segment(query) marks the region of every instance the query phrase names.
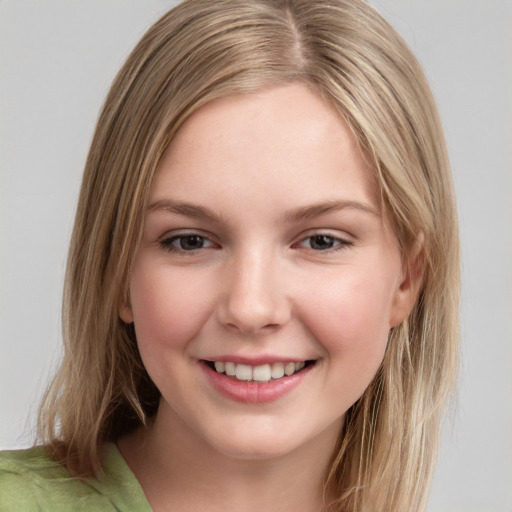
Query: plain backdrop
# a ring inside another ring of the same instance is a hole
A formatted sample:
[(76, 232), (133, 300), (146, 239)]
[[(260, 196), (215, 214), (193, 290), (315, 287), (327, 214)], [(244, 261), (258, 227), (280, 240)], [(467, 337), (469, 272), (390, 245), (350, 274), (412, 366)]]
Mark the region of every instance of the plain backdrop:
[[(174, 4), (169, 0), (0, 0), (0, 439), (0, 448), (26, 447), (32, 443), (35, 413), (43, 388), (58, 360), (60, 348), (60, 303), (65, 260), (82, 169), (100, 106), (110, 83), (127, 54), (150, 24)], [(463, 252), (462, 363), (458, 404), (445, 423), (442, 447), (429, 508), (429, 512), (512, 512), (512, 71), (512, 0), (376, 0), (372, 2), (406, 39), (423, 64), (438, 102), (451, 156), (459, 206)]]

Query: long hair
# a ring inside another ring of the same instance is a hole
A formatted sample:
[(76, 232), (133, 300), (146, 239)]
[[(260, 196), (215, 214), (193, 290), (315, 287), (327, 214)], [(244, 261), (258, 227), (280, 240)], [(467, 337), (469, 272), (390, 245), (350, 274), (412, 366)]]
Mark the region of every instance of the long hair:
[(43, 400), (39, 418), (40, 438), (73, 473), (91, 475), (100, 469), (99, 449), (105, 441), (117, 439), (155, 416), (160, 394), (146, 372), (139, 356), (134, 329), (119, 319), (119, 306), (127, 298), (131, 267), (140, 241), (149, 190), (160, 157), (177, 130), (192, 113), (211, 100), (293, 82), (303, 82), (328, 101), (350, 127), (373, 172), (385, 211), (406, 259), (420, 247), (423, 266), (423, 288), (410, 316), (391, 332), (382, 366), (362, 397), (349, 409), (325, 482), (326, 495), (338, 497), (326, 506), (329, 510), (358, 512), (382, 510), (423, 511), (434, 466), (443, 406), (454, 384), (457, 366), (459, 253), (455, 204), (447, 154), (435, 104), (419, 64), (393, 28), (363, 0), (186, 0), (157, 21), (134, 49), (114, 81), (100, 115), (86, 163), (68, 259), (63, 308), (64, 354), (62, 364)]

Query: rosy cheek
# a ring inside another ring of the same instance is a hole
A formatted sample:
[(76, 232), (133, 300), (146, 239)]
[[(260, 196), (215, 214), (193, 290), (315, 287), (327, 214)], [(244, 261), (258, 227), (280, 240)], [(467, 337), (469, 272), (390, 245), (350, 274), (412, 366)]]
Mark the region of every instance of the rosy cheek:
[(175, 347), (184, 344), (194, 336), (196, 328), (200, 323), (198, 319), (202, 312), (195, 288), (190, 282), (186, 283), (176, 278), (176, 273), (170, 276), (168, 272), (150, 272), (141, 272), (133, 276), (131, 292), (132, 292), (132, 306), (136, 331), (141, 348), (145, 345)]
[(344, 355), (352, 354), (371, 359), (380, 360), (385, 349), (388, 332), (387, 320), (388, 302), (382, 290), (369, 280), (358, 278), (347, 278), (322, 289), (321, 291), (309, 290), (305, 296), (309, 297), (309, 301), (302, 309), (302, 317), (314, 336), (331, 356), (338, 354)]

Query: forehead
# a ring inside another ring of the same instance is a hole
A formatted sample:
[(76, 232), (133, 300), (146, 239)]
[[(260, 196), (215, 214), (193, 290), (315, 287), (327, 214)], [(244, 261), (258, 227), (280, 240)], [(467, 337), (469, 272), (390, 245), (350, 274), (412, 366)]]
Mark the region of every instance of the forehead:
[(221, 184), (229, 184), (232, 192), (244, 197), (258, 193), (266, 193), (273, 197), (278, 189), (282, 203), (298, 189), (304, 192), (305, 185), (310, 188), (310, 201), (325, 200), (327, 196), (341, 194), (354, 199), (370, 199), (375, 205), (376, 197), (371, 172), (350, 129), (338, 113), (321, 97), (305, 85), (294, 83), (249, 94), (230, 96), (212, 101), (198, 110), (181, 126), (160, 160), (152, 189), (152, 200), (163, 194), (186, 195), (192, 192), (197, 196), (211, 192)]

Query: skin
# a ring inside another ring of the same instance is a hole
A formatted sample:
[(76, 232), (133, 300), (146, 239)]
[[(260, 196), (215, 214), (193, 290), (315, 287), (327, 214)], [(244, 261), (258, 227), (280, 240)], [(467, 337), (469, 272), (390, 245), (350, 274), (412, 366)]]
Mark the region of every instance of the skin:
[[(142, 360), (163, 397), (155, 420), (146, 430), (137, 432), (119, 441), (120, 449), (142, 486), (154, 510), (319, 511), (322, 507), (322, 482), (347, 410), (361, 396), (382, 363), (390, 328), (399, 324), (412, 308), (419, 284), (407, 271), (391, 229), (386, 225), (368, 168), (348, 127), (327, 103), (303, 84), (292, 84), (255, 93), (216, 100), (200, 109), (182, 126), (161, 159), (152, 187), (143, 240), (135, 261), (130, 284), (130, 303), (122, 306), (120, 314), (124, 322), (134, 322)], [(211, 384), (200, 362), (226, 356), (270, 359), (312, 360), (316, 362), (294, 390), (269, 403), (243, 403), (222, 395)], [(183, 250), (184, 235), (197, 235), (191, 250)], [(208, 208), (209, 218), (197, 214)], [(197, 208), (182, 208), (184, 202)]]

